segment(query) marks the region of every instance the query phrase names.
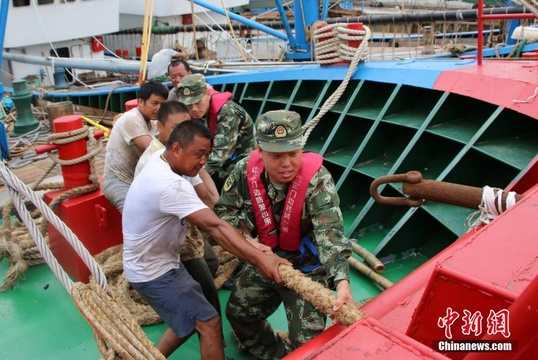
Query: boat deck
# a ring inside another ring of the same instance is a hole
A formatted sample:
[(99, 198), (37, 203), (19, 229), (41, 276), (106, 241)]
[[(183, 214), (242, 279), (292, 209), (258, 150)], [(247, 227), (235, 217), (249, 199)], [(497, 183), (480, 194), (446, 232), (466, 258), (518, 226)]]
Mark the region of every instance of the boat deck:
[[(16, 331), (9, 331), (8, 327), (4, 325), (0, 338), (0, 358), (6, 360), (29, 359), (38, 359), (48, 360), (77, 358), (81, 360), (88, 359), (96, 359), (100, 357), (90, 326), (81, 315), (66, 291), (47, 266), (43, 264), (29, 268), (20, 280), (15, 288), (0, 296), (0, 320), (2, 324), (16, 324)], [(380, 291), (371, 281), (356, 273), (352, 273), (352, 291), (357, 302), (377, 295)], [(224, 319), (223, 326), (227, 347), (225, 351), (227, 357), (234, 359), (254, 359), (247, 354), (238, 350), (228, 322)], [(199, 359), (199, 341), (195, 335), (178, 350), (169, 359)], [(394, 268), (388, 267), (384, 274), (389, 280), (396, 282), (415, 268), (418, 264), (400, 264)], [(142, 327), (150, 341), (157, 342), (167, 327), (163, 324)], [(282, 307), (269, 319), (276, 329), (286, 331), (287, 327), (283, 309)], [(230, 294), (230, 290), (220, 289), (219, 294), (223, 309)], [(3, 259), (0, 263), (0, 273), (4, 274), (8, 265)]]
[[(90, 326), (81, 315), (69, 295), (46, 264), (30, 267), (19, 280), (15, 288), (0, 295), (0, 322), (4, 324), (16, 324), (16, 331), (9, 331), (5, 327), (0, 334), (0, 359), (10, 360), (21, 359), (95, 359), (100, 357)], [(391, 282), (396, 282), (428, 259), (417, 255), (388, 264), (384, 274)], [(357, 302), (377, 296), (381, 291), (372, 281), (352, 270), (352, 290)], [(14, 174), (29, 186), (52, 164), (52, 159), (46, 158), (13, 170)], [(253, 359), (250, 355), (238, 350), (237, 345), (232, 336), (228, 322), (224, 319), (224, 333), (227, 346), (225, 353), (231, 359)], [(169, 358), (171, 359), (199, 359), (199, 340), (194, 336)], [(167, 327), (163, 324), (142, 327), (151, 341), (156, 343)], [(276, 329), (287, 331), (287, 326), (284, 311), (282, 307), (269, 319)], [(96, 156), (95, 161), (97, 175), (102, 176), (105, 156)], [(46, 181), (61, 181), (61, 171), (58, 166), (49, 175)], [(223, 309), (227, 301), (230, 291), (221, 288), (219, 292)], [(0, 185), (0, 198), (3, 204), (9, 198), (4, 185)], [(8, 261), (4, 258), (0, 263), (0, 274), (5, 274), (8, 268)]]

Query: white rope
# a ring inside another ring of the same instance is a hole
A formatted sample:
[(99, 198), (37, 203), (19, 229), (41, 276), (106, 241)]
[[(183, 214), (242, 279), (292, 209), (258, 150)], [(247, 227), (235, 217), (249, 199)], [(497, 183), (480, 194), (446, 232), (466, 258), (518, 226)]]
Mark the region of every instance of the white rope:
[(64, 287), (70, 293), (73, 283), (65, 271), (58, 271), (62, 268), (47, 245), (38, 227), (33, 220), (30, 213), (26, 207), (20, 194), (15, 191), (12, 187), (8, 187), (8, 191), (11, 197), (19, 215), (28, 229), (29, 232), (33, 238), (42, 256), (60, 282)]
[(501, 189), (484, 186), (481, 203), (479, 206), (479, 210), (469, 215), (467, 219), (467, 224), (469, 228), (469, 231), (475, 229), (479, 226), (488, 224), (503, 212), (513, 206), (516, 202), (516, 192), (510, 191), (506, 196), (506, 200), (505, 207), (503, 207), (503, 197), (504, 191)]
[[(302, 145), (305, 145), (309, 136), (322, 117), (330, 110), (339, 99), (345, 90), (360, 61), (364, 61), (367, 57), (367, 51), (368, 41), (370, 37), (370, 30), (366, 25), (363, 30), (353, 30), (347, 29), (347, 24), (340, 23), (326, 26), (315, 31), (315, 39), (325, 39), (325, 41), (321, 41), (319, 47), (316, 41), (316, 57), (320, 63), (332, 63), (350, 59), (349, 55), (352, 49), (353, 53), (347, 74), (342, 82), (335, 91), (325, 102), (317, 115), (310, 121), (302, 126), (305, 131), (302, 141)], [(325, 48), (325, 43), (329, 43), (326, 47), (332, 49), (337, 48), (341, 50), (339, 56), (334, 54), (328, 54)], [(347, 46), (347, 41), (358, 41), (362, 41), (357, 49)], [(323, 59), (328, 59), (330, 56), (337, 61), (320, 59), (317, 54), (320, 47), (322, 48), (320, 52)], [(327, 33), (328, 28), (333, 29), (331, 34)], [(332, 38), (327, 39), (325, 38), (332, 36)]]
[[(330, 64), (345, 61), (352, 61), (358, 52), (361, 56), (358, 60), (367, 60), (367, 45), (370, 35), (370, 29), (365, 25), (363, 30), (349, 29), (346, 23), (337, 23), (320, 27), (314, 31), (315, 51), (316, 59), (322, 64)], [(361, 45), (357, 48), (352, 47), (347, 44), (351, 41), (362, 41)]]
[(107, 292), (107, 286), (106, 277), (99, 265), (73, 232), (47, 205), (40, 197), (10, 171), (3, 162), (0, 162), (0, 179), (7, 187), (21, 217), (33, 237), (35, 242), (43, 257), (58, 279), (70, 294), (72, 282), (53, 256), (23, 203), (21, 198), (21, 194), (30, 200), (42, 214), (63, 236), (81, 258), (88, 268), (98, 284)]
[(538, 97), (538, 87), (536, 87), (533, 95), (529, 96), (526, 100), (516, 100), (518, 99), (511, 100), (515, 103), (528, 103), (535, 99), (537, 95)]

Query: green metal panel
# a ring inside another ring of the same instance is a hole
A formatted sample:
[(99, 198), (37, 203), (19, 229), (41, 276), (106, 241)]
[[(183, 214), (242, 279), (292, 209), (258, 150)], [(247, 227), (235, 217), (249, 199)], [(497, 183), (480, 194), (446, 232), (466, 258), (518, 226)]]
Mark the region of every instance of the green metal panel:
[(371, 82), (367, 81), (361, 88), (359, 95), (355, 99), (354, 103), (349, 109), (347, 115), (355, 116), (373, 120), (377, 120), (382, 109), (386, 106), (388, 98), (393, 95), (396, 85), (391, 84)]
[[(261, 101), (256, 101), (256, 105), (252, 107), (252, 102), (251, 100), (249, 108), (251, 109), (247, 110), (253, 119), (255, 123), (257, 119), (265, 110), (265, 106), (268, 98), (267, 94), (270, 93), (273, 84), (272, 82), (267, 85), (266, 94)], [(249, 83), (244, 86), (242, 91), (241, 98), (241, 105), (248, 99), (247, 95), (249, 91), (249, 85), (253, 83)]]

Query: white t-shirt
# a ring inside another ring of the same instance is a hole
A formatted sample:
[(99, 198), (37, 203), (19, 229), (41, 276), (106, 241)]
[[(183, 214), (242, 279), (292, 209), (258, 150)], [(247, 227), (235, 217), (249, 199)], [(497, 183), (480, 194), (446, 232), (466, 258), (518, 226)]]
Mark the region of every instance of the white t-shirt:
[(124, 243), (123, 248), (123, 265), (126, 278), (131, 282), (145, 282), (155, 279), (170, 270), (179, 267), (179, 261), (180, 245), (185, 241), (186, 233), (186, 223), (185, 217), (207, 207), (198, 197), (190, 180), (174, 173), (168, 164), (163, 161), (160, 156), (164, 150), (160, 150), (153, 154), (146, 165), (131, 184), (125, 202), (122, 221)]
[(154, 122), (151, 122), (149, 128), (138, 108), (134, 108), (121, 116), (114, 124), (106, 149), (106, 154), (104, 172), (105, 177), (109, 174), (113, 175), (124, 183), (130, 184), (133, 179), (136, 166), (139, 158), (142, 152), (133, 141), (134, 138), (145, 135), (154, 136), (158, 133)]
[[(150, 144), (146, 149), (139, 159), (135, 171), (134, 176), (136, 177), (140, 172), (149, 160), (154, 153), (165, 148), (165, 146), (155, 137)], [(186, 179), (195, 187), (196, 186), (203, 183), (203, 182), (199, 175), (192, 177), (181, 175)]]

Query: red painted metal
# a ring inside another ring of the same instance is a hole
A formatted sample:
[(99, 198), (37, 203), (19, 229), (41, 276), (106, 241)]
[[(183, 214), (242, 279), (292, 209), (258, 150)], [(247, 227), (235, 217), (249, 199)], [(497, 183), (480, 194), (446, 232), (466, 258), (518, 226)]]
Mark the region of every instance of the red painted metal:
[(518, 14), (489, 14), (485, 15), (483, 12), (484, 4), (484, 0), (479, 0), (477, 5), (478, 9), (477, 22), (478, 31), (477, 42), (477, 54), (478, 52), (477, 64), (480, 66), (483, 62), (483, 34), (484, 20), (526, 19), (531, 19), (536, 18), (536, 15), (531, 13), (531, 14), (522, 13)]
[(479, 66), (482, 65), (483, 59), (483, 21), (484, 17), (483, 10), (483, 0), (478, 0), (478, 5), (477, 3), (478, 8), (477, 25), (478, 29), (477, 40), (477, 55), (478, 53), (477, 63)]
[[(366, 304), (362, 308), (369, 318), (373, 318), (392, 330), (403, 334), (410, 327), (413, 317), (422, 316), (420, 303), (429, 298), (429, 306), (441, 308), (453, 301), (453, 306), (460, 306), (476, 307), (480, 291), (487, 289), (495, 294), (496, 301), (503, 302), (502, 298), (516, 299), (508, 309), (512, 309), (517, 303), (524, 310), (525, 306), (536, 306), (536, 290), (531, 290), (535, 297), (530, 301), (524, 293), (538, 273), (536, 246), (535, 225), (538, 221), (538, 184), (524, 193), (525, 197), (519, 202), (488, 225), (466, 234), (442, 252)], [(354, 328), (362, 326), (360, 321), (347, 328), (341, 327), (331, 327), (329, 336), (324, 333), (290, 354), (286, 359), (299, 359), (312, 358), (321, 354), (333, 354), (333, 358), (356, 358), (360, 356), (341, 356), (330, 351), (351, 346), (362, 347), (371, 342), (370, 335), (360, 335)], [(444, 291), (440, 294), (432, 287), (425, 289), (437, 266), (442, 266), (447, 283)], [(509, 340), (515, 342), (516, 350), (510, 354), (510, 358), (525, 359), (525, 352), (516, 345), (522, 342), (530, 341), (535, 344), (534, 333), (520, 337), (520, 331), (514, 331)], [(436, 327), (439, 316), (430, 315), (429, 320), (422, 318), (421, 324), (431, 330)], [(465, 283), (476, 290), (469, 289), (468, 294), (474, 294), (477, 298), (469, 299), (467, 294), (461, 295), (460, 290), (453, 290), (451, 286), (458, 288)], [(513, 315), (510, 324), (517, 328), (522, 327), (520, 323), (524, 317)], [(513, 187), (525, 187), (528, 180), (521, 178)], [(479, 357), (484, 359), (484, 353), (478, 353)], [(457, 354), (458, 359), (467, 354)], [(460, 282), (456, 286), (449, 282)], [(451, 351), (450, 358), (455, 355)]]
[[(511, 337), (519, 340), (514, 343), (517, 351), (508, 353), (504, 352), (496, 352), (488, 353), (488, 359), (493, 360), (497, 359), (501, 360), (518, 359), (534, 359), (536, 356), (536, 349), (538, 349), (538, 277), (536, 277), (524, 291), (518, 299), (510, 306), (509, 311), (511, 321), (510, 326)], [(503, 334), (497, 333), (496, 334), (483, 336), (480, 340), (506, 340)], [(483, 355), (479, 353), (471, 353), (465, 357), (465, 360), (474, 360), (483, 359)]]
[[(364, 28), (363, 23), (359, 22), (354, 22), (356, 23), (348, 23), (347, 26), (348, 29), (358, 31), (364, 30)], [(357, 48), (361, 45), (362, 41), (358, 40), (354, 41), (350, 41), (348, 42), (348, 46), (355, 48)]]
[[(111, 246), (122, 243), (121, 215), (117, 209), (108, 202), (100, 189), (91, 193), (65, 200), (55, 207), (54, 211), (59, 217), (77, 236), (92, 255), (97, 254)], [(86, 266), (61, 233), (49, 223), (48, 230), (50, 247), (53, 253), (67, 273), (77, 281), (88, 282), (90, 273)], [(49, 204), (58, 196), (71, 189), (89, 184), (90, 168), (88, 161), (73, 165), (62, 165), (62, 173), (65, 185), (65, 190), (49, 192), (44, 195), (45, 202)], [(71, 143), (55, 145), (51, 144), (39, 147), (35, 152), (40, 153), (57, 149), (60, 160), (71, 160), (86, 155), (86, 139), (84, 138)], [(83, 127), (83, 119), (78, 114), (56, 118), (53, 125), (55, 133), (61, 133), (78, 130)], [(104, 136), (101, 130), (100, 135), (96, 131), (95, 137)]]
[[(95, 255), (112, 246), (118, 245), (122, 243), (121, 213), (112, 205), (108, 201), (100, 189), (94, 192), (66, 200), (57, 206), (54, 211), (67, 226), (76, 234), (78, 238), (91, 254)], [(48, 228), (50, 248), (64, 270), (76, 281), (88, 282), (90, 273), (83, 261), (56, 228), (49, 224)], [(45, 203), (49, 203), (64, 191), (54, 191), (44, 194)]]
[[(339, 336), (337, 346), (323, 346), (307, 358), (314, 360), (353, 359), (363, 359), (367, 358), (378, 359), (443, 359), (447, 360), (448, 358), (439, 353), (434, 352), (431, 348), (420, 343), (386, 326), (373, 318), (367, 318), (360, 321), (349, 331)], [(358, 339), (367, 339), (367, 341), (358, 341)], [(293, 358), (298, 359), (295, 355)], [(288, 360), (289, 356), (284, 359)]]
[(526, 100), (535, 93), (538, 82), (538, 61), (513, 61), (493, 60), (485, 62), (482, 66), (463, 66), (457, 70), (445, 71), (440, 74), (433, 87), (435, 90), (447, 91), (481, 100), (511, 109), (538, 119), (538, 107), (535, 100), (524, 103), (517, 102), (513, 100)]
[(104, 51), (103, 38), (103, 36), (95, 36), (95, 37), (91, 39), (92, 50), (93, 52), (97, 52)]
[(137, 107), (138, 103), (138, 99), (133, 99), (126, 102), (125, 103), (125, 111), (128, 111), (132, 109)]
[(538, 52), (532, 51), (534, 52), (525, 52), (521, 54), (522, 58), (529, 58), (533, 59), (534, 58), (538, 58)]
[[(454, 270), (447, 266), (437, 265), (428, 283), (408, 328), (407, 335), (428, 346), (435, 344), (439, 341), (468, 341), (479, 340), (486, 330), (486, 320), (491, 311), (497, 312), (508, 309), (517, 296), (511, 292), (464, 273)], [(471, 323), (470, 319), (465, 320), (464, 311), (468, 311), (479, 322), (472, 325), (480, 326), (480, 331), (464, 333), (464, 327), (467, 321)], [(463, 352), (444, 353), (452, 359), (461, 359), (467, 354)], [(444, 326), (440, 326), (439, 321), (449, 321), (449, 316), (454, 316), (454, 323), (443, 324)]]
[[(64, 185), (66, 190), (89, 184), (90, 166), (89, 161), (67, 166), (62, 166), (62, 173), (64, 181)], [(58, 152), (60, 160), (71, 160), (82, 157), (87, 154), (86, 145), (86, 139), (81, 139), (58, 147)], [(78, 130), (83, 127), (83, 120), (81, 115), (70, 115), (57, 118), (53, 123), (53, 131), (56, 133), (61, 133)]]
[[(52, 144), (48, 144), (44, 145), (36, 146), (35, 151), (37, 155), (44, 153), (53, 151), (58, 149), (60, 145)], [(104, 136), (104, 132), (101, 130), (99, 130), (94, 132), (94, 138), (97, 139)]]

